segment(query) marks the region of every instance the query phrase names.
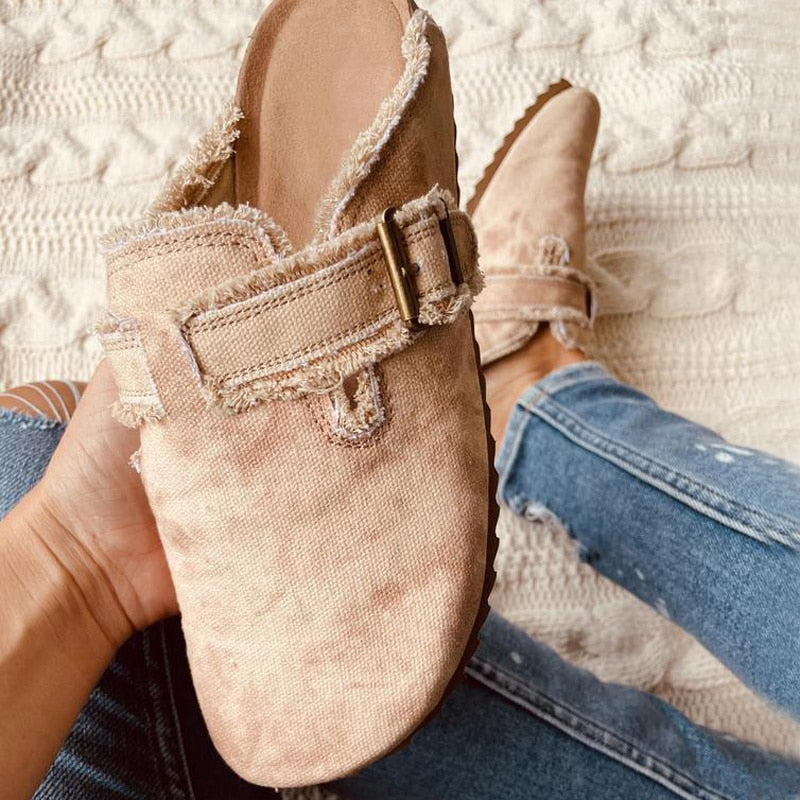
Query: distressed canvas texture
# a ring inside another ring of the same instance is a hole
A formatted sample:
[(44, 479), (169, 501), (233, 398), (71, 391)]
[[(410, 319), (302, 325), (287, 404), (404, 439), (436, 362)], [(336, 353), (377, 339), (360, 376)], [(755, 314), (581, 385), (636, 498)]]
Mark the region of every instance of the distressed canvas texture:
[[(562, 77), (593, 90), (601, 100), (603, 116), (588, 193), (590, 270), (602, 293), (595, 351), (615, 372), (668, 407), (721, 432), (734, 441), (800, 461), (800, 338), (797, 333), (800, 183), (800, 71), (796, 4), (781, 1), (757, 5), (738, 0), (611, 0), (605, 4), (562, 0), (430, 0), (428, 6), (448, 36), (459, 130), (460, 179), (465, 200), (503, 137), (538, 92)], [(141, 215), (164, 177), (231, 96), (245, 41), (264, 4), (250, 0), (123, 2), (119, 0), (9, 0), (0, 7), (0, 253), (0, 386), (55, 376), (87, 379), (100, 354), (87, 328), (104, 302), (98, 236)], [(799, 729), (767, 708), (690, 638), (578, 562), (563, 530), (508, 518), (502, 521), (495, 608), (600, 677), (643, 687), (664, 697), (697, 721), (799, 755)]]
[[(185, 207), (187, 186), (221, 193), (213, 180), (229, 152), (230, 127), (240, 115), (227, 112), (166, 187), (156, 207), (135, 225), (119, 229), (107, 239), (108, 312), (98, 331), (121, 392), (114, 414), (122, 423), (141, 427), (140, 470), (175, 584), (194, 686), (211, 738), (227, 763), (244, 779), (263, 786), (297, 786), (347, 775), (397, 747), (423, 722), (440, 700), (470, 645), (484, 602), (490, 482), (484, 412), (468, 308), (479, 283), (476, 241), (467, 217), (455, 206), (456, 176), (451, 97), (445, 39), (424, 11), (413, 15), (401, 39), (406, 67), (368, 129), (376, 144), (365, 151), (355, 132), (353, 148), (330, 195), (320, 198), (320, 235), (307, 247), (293, 246), (276, 221), (254, 207), (237, 207), (232, 190), (214, 207)], [(375, 223), (387, 205), (397, 206), (394, 222), (413, 268), (419, 320), (430, 327), (413, 336), (399, 317)], [(457, 280), (440, 226), (450, 221)], [(254, 167), (237, 154), (237, 171)], [(160, 405), (152, 408), (154, 385)]]

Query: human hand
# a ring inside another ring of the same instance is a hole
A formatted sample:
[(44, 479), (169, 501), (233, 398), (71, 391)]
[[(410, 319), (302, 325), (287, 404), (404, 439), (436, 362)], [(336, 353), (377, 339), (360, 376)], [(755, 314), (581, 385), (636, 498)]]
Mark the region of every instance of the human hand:
[[(3, 754), (3, 779), (0, 783), (0, 800), (17, 800), (33, 795), (89, 696), (117, 650), (135, 632), (178, 610), (175, 593), (155, 525), (139, 475), (127, 463), (140, 441), (137, 432), (119, 425), (111, 416), (110, 407), (118, 394), (108, 365), (103, 361), (94, 374), (40, 482), (0, 522), (0, 633), (0, 750)], [(23, 396), (21, 411), (34, 405)]]
[(127, 462), (139, 445), (139, 432), (122, 426), (111, 416), (110, 407), (116, 398), (117, 390), (109, 364), (103, 360), (94, 374), (41, 481), (30, 494), (29, 507), (31, 515), (43, 515), (42, 524), (35, 525), (37, 532), (48, 531), (49, 545), (66, 554), (66, 560), (78, 559), (78, 571), (89, 569), (95, 581), (98, 577), (109, 586), (131, 628), (129, 634), (177, 612), (175, 593), (152, 513), (139, 475)]

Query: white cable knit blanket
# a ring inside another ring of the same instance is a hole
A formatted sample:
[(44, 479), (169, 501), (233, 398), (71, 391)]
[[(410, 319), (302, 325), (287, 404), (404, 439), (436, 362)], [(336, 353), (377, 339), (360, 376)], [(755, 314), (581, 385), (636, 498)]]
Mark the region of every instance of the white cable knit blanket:
[[(732, 440), (800, 461), (800, 39), (800, 4), (789, 2), (754, 3), (743, 0), (428, 0), (450, 42), (464, 194), (466, 198), (504, 135), (539, 91), (562, 77), (593, 90), (601, 99), (603, 118), (588, 196), (590, 269), (602, 288), (596, 353), (612, 370), (668, 407), (718, 430)], [(231, 96), (245, 41), (265, 0), (152, 0), (146, 4), (121, 0), (8, 0), (0, 6), (0, 388), (25, 380), (60, 377), (87, 379), (100, 353), (86, 329), (103, 302), (104, 278), (96, 238), (110, 228), (138, 217), (165, 175)], [(687, 635), (576, 561), (567, 535), (550, 524), (503, 519), (494, 607), (602, 678), (641, 686), (671, 701), (694, 720), (800, 756), (800, 729), (765, 706)]]

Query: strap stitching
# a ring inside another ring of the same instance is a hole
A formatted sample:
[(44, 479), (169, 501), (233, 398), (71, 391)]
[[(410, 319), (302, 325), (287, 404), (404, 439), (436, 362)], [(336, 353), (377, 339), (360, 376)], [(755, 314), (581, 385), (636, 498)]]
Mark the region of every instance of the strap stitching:
[[(383, 262), (379, 243), (372, 238), (347, 258), (356, 259), (369, 257), (368, 262), (351, 264), (320, 282), (310, 282), (309, 285), (296, 288), (273, 300), (267, 298), (254, 305), (228, 312), (224, 317), (215, 317), (209, 320), (189, 321), (183, 325), (190, 336), (199, 331), (213, 330), (251, 317), (264, 311), (272, 310), (356, 276)], [(429, 236), (432, 232), (427, 226), (431, 220), (424, 220), (422, 229), (411, 234), (405, 239), (409, 245), (413, 245)], [(375, 249), (374, 256), (368, 257), (369, 249)], [(276, 289), (290, 284), (282, 284), (272, 288)], [(335, 267), (336, 260), (326, 267)], [(259, 295), (254, 295), (251, 301)]]
[(107, 343), (103, 343), (103, 347), (106, 352), (140, 351), (144, 353), (144, 348), (140, 342), (132, 340), (119, 343), (111, 342)]
[(380, 260), (378, 252), (374, 257), (364, 264), (354, 264), (347, 267), (341, 272), (328, 278), (323, 282), (294, 290), (284, 296), (272, 300), (266, 299), (250, 306), (230, 312), (223, 317), (219, 317), (195, 323), (191, 320), (183, 326), (190, 338), (196, 334), (211, 331), (237, 323), (255, 316), (259, 316), (261, 312), (273, 310), (289, 304), (293, 301), (305, 297), (325, 288), (329, 288), (351, 277), (355, 277), (361, 272), (369, 272)]
[[(393, 324), (399, 319), (394, 308), (390, 306), (381, 316), (373, 318), (364, 323), (360, 323), (323, 340), (319, 340), (302, 350), (283, 354), (235, 372), (213, 377), (226, 381), (240, 379), (253, 372), (278, 365), (282, 362), (296, 359), (308, 354), (321, 347), (332, 345), (340, 339), (365, 331), (376, 325), (380, 325), (373, 335), (345, 347), (353, 347), (380, 336), (382, 332)], [(443, 283), (427, 291), (420, 299), (424, 300), (430, 295), (450, 287), (453, 283)], [(286, 372), (292, 371), (296, 368), (289, 368)], [(391, 319), (386, 319), (387, 315)]]
[[(244, 385), (264, 380), (269, 381), (279, 381), (294, 372), (303, 372), (302, 368), (291, 367), (281, 370), (277, 370), (260, 375), (248, 375), (260, 367), (256, 366), (248, 369), (238, 376), (227, 377), (219, 389), (220, 394), (224, 395), (228, 391), (234, 391)], [(379, 339), (385, 331), (385, 326), (378, 329), (370, 336), (344, 346), (336, 355), (341, 356), (351, 350)], [(235, 384), (230, 385), (233, 380), (237, 380)]]
[(143, 391), (127, 390), (123, 387), (119, 387), (119, 401), (123, 404), (133, 406), (141, 406), (163, 411), (163, 405), (155, 378), (149, 364), (146, 351), (141, 340), (141, 332), (137, 323), (135, 328), (119, 329), (97, 335), (105, 354), (109, 357), (115, 353), (134, 353), (140, 357), (140, 365), (143, 369), (145, 380), (149, 384), (149, 388)]
[[(196, 248), (211, 249), (222, 247), (240, 246), (253, 255), (257, 263), (263, 254), (259, 245), (260, 241), (257, 237), (245, 231), (210, 230), (181, 236), (178, 241), (166, 242), (154, 240), (147, 241), (142, 245), (147, 248), (145, 253), (127, 252), (120, 258), (120, 262), (116, 263), (109, 261), (108, 270), (109, 276), (113, 276), (127, 269), (140, 266), (144, 260), (176, 252), (182, 252), (188, 245)], [(215, 241), (215, 239), (228, 239), (228, 241)]]

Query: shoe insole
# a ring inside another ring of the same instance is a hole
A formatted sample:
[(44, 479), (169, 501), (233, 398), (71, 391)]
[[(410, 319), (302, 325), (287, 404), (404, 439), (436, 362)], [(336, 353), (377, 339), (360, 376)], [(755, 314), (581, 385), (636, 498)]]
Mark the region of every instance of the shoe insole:
[(371, 125), (384, 98), (391, 92), (405, 70), (400, 43), (413, 6), (408, 0), (275, 0), (254, 31), (240, 75), (236, 101), (244, 114), (236, 147), (235, 174), (236, 203), (247, 203), (264, 211), (283, 227), (294, 246), (299, 249), (311, 241), (318, 208), (359, 133)]

